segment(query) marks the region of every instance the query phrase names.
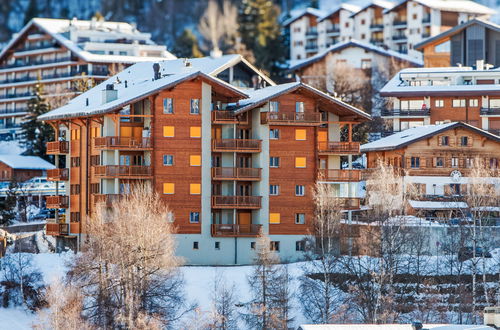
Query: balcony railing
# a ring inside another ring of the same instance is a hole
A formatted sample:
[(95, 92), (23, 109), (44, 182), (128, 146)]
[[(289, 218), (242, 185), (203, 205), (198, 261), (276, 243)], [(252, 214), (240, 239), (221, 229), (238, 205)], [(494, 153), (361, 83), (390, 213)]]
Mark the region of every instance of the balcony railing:
[(51, 236), (68, 235), (70, 231), (70, 227), (69, 224), (65, 223), (47, 223), (46, 226), (46, 234)]
[(396, 41), (402, 40), (406, 40), (407, 38), (407, 36), (403, 34), (399, 35), (395, 35), (391, 38)]
[(2, 65), (1, 64), (0, 69), (4, 69), (21, 67), (28, 66), (38, 65), (55, 63), (66, 62), (71, 61), (71, 57), (63, 57), (65, 58), (51, 59), (42, 60), (34, 61), (26, 61), (28, 62), (22, 61), (16, 61), (15, 63)]
[(22, 107), (24, 108), (12, 109), (0, 109), (0, 114), (9, 114), (20, 113), (27, 112), (28, 111), (27, 107)]
[(424, 32), (422, 35), (423, 38), (427, 38), (430, 37), (430, 32)]
[(340, 33), (340, 27), (339, 25), (336, 25), (332, 26), (328, 28), (327, 27), (326, 33), (329, 34), (335, 34)]
[(261, 196), (212, 196), (212, 208), (225, 209), (261, 209)]
[(481, 108), (480, 111), (481, 115), (500, 115), (500, 108), (495, 108), (491, 107), (493, 108)]
[[(103, 70), (98, 71), (94, 70), (95, 71), (76, 70), (72, 70), (68, 73), (63, 73), (43, 75), (41, 78), (42, 81), (52, 79), (65, 78), (77, 76), (83, 74), (89, 75), (108, 76), (107, 71), (101, 71)], [(35, 82), (38, 81), (38, 77), (34, 77), (26, 75), (26, 76), (14, 78), (0, 80), (0, 84), (8, 84), (20, 82), (26, 82), (31, 81)]]
[(4, 99), (17, 98), (28, 97), (35, 96), (37, 95), (33, 92), (26, 92), (24, 93), (17, 93), (7, 94), (0, 97), (0, 99)]
[(248, 123), (248, 114), (247, 112), (237, 115), (232, 111), (225, 110), (215, 110), (213, 111), (212, 112), (212, 122), (218, 124), (227, 124)]
[(67, 208), (69, 204), (69, 196), (58, 195), (56, 196), (46, 196), (46, 208), (52, 209)]
[(307, 30), (305, 34), (307, 38), (308, 37), (314, 37), (318, 36), (318, 31), (316, 30)]
[(149, 166), (141, 166), (113, 165), (105, 165), (103, 166), (94, 166), (94, 175), (98, 177), (123, 178), (148, 178), (152, 176), (152, 168)]
[(261, 152), (261, 140), (243, 139), (216, 139), (212, 141), (212, 150), (215, 152)]
[(216, 167), (212, 169), (212, 180), (231, 180), (252, 181), (259, 181), (261, 178), (261, 168), (249, 168), (227, 167)]
[(321, 153), (346, 154), (360, 154), (360, 142), (318, 142), (318, 151)]
[(376, 24), (371, 24), (370, 27), (370, 29), (376, 30), (381, 29), (383, 29), (384, 26), (383, 23), (374, 23)]
[(345, 197), (343, 198), (338, 198), (338, 203), (337, 205), (338, 209), (346, 210), (350, 210), (359, 209), (360, 207), (360, 199), (358, 198)]
[(151, 143), (151, 139), (146, 137), (141, 138), (125, 137), (110, 136), (106, 137), (98, 137), (94, 138), (94, 144), (95, 148), (100, 149), (118, 149), (125, 150), (129, 149), (133, 150), (142, 149), (151, 149), (152, 147)]
[(292, 125), (296, 124), (305, 125), (303, 124), (320, 125), (321, 123), (321, 113), (292, 112), (261, 112), (261, 124), (284, 125)]
[(110, 207), (120, 199), (122, 195), (120, 194), (93, 194), (94, 198), (94, 203), (105, 203), (106, 207)]
[(499, 135), (500, 137), (500, 129), (488, 129), (487, 131), (490, 133), (497, 135)]
[(421, 117), (430, 116), (430, 110), (429, 108), (424, 110), (420, 109), (385, 109), (381, 110), (381, 116), (384, 117), (393, 117), (391, 116), (400, 117)]
[(35, 50), (39, 50), (44, 49), (53, 48), (57, 46), (57, 43), (55, 42), (45, 42), (47, 43), (36, 44), (27, 46), (16, 50), (16, 52), (23, 52)]
[(375, 44), (379, 44), (384, 43), (384, 39), (382, 38), (371, 38), (370, 41), (370, 43)]
[(49, 154), (65, 154), (69, 153), (69, 141), (54, 141), (52, 142), (48, 142), (47, 145), (47, 149), (46, 153)]
[(318, 46), (316, 45), (306, 45), (305, 48), (306, 51), (316, 51), (318, 50)]
[(429, 16), (424, 17), (422, 18), (422, 22), (423, 24), (430, 23), (431, 19), (431, 17)]
[(252, 224), (212, 224), (211, 229), (211, 235), (214, 237), (244, 237), (242, 236), (250, 237), (254, 237), (259, 235), (262, 225)]
[(394, 26), (403, 26), (407, 25), (407, 21), (405, 20), (394, 20), (393, 25)]
[(47, 180), (50, 181), (67, 181), (69, 178), (69, 169), (67, 168), (61, 168), (59, 169), (53, 169), (47, 170)]
[(330, 169), (323, 169), (318, 171), (318, 180), (332, 181), (347, 182), (355, 182), (360, 181), (361, 177), (361, 170), (352, 170)]

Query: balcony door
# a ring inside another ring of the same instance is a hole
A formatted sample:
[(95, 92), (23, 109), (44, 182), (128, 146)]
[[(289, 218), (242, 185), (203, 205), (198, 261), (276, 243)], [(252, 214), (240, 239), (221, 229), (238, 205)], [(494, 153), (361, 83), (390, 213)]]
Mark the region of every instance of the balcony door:
[(237, 158), (237, 167), (242, 168), (251, 168), (252, 166), (252, 157), (248, 155), (238, 155)]
[(140, 166), (144, 164), (144, 157), (141, 155), (120, 155), (120, 164), (118, 165), (127, 166)]
[(251, 183), (247, 183), (243, 182), (244, 183), (239, 182), (237, 185), (237, 195), (240, 196), (251, 196), (252, 192), (251, 185)]
[(251, 139), (251, 130), (249, 129), (238, 129), (237, 134), (237, 138), (240, 139)]
[(238, 218), (239, 232), (242, 233), (250, 233), (251, 229), (251, 212), (238, 212)]

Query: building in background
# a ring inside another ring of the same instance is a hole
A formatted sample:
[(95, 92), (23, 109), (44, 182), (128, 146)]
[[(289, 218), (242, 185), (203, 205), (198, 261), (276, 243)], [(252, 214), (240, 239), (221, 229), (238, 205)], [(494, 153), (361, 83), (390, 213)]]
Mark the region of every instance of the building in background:
[(143, 61), (175, 59), (173, 55), (167, 51), (165, 46), (156, 45), (151, 39), (150, 34), (138, 31), (133, 25), (122, 22), (89, 21), (39, 18), (34, 18), (16, 34), (0, 53), (0, 139), (15, 139), (19, 135), (22, 119), (27, 112), (27, 103), (34, 95), (34, 86), (39, 82), (43, 84), (44, 96), (50, 99), (53, 106), (60, 106), (79, 93), (90, 80), (98, 83), (131, 64)]
[(353, 38), (363, 42), (372, 43), (379, 46), (384, 45), (384, 12), (392, 7), (397, 3), (383, 0), (372, 0), (369, 4), (362, 8), (357, 12), (351, 15), (351, 18), (354, 22)]
[[(352, 141), (352, 126), (370, 119), (369, 115), (302, 83), (293, 83), (264, 87), (252, 90), (236, 88), (211, 74), (216, 59), (204, 58), (184, 62), (164, 61), (157, 64), (138, 63), (74, 99), (69, 104), (39, 117), (57, 127), (56, 136), (66, 136), (70, 141), (55, 141), (47, 144), (48, 153), (55, 154), (57, 167), (64, 156), (68, 169), (59, 169), (70, 174), (66, 177), (54, 176), (51, 180), (67, 181), (65, 193), (47, 198), (47, 208), (66, 209), (47, 225), (47, 233), (57, 237), (58, 243), (76, 247), (86, 221), (98, 203), (110, 204), (131, 189), (135, 182), (149, 181), (173, 211), (165, 217), (178, 228), (178, 254), (187, 258), (190, 264), (238, 264), (251, 262), (256, 237), (261, 229), (271, 237), (272, 247), (282, 259), (295, 260), (300, 256), (314, 216), (313, 187), (318, 180), (334, 185), (337, 195), (343, 199), (342, 209), (350, 210), (359, 208), (361, 193), (359, 187), (360, 171), (352, 168), (352, 156), (359, 153), (359, 143)], [(341, 130), (347, 126), (347, 134), (341, 139)], [(173, 67), (172, 62), (184, 64)]]
[(0, 154), (0, 181), (15, 182), (20, 183), (37, 176), (46, 176), (48, 171), (55, 169), (54, 165), (39, 157), (35, 156), (30, 156), (10, 155)]

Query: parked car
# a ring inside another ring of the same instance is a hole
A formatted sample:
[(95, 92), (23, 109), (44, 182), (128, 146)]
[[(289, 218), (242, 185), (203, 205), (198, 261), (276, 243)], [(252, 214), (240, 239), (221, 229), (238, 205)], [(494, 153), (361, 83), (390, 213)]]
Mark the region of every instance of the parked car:
[[(471, 259), (473, 256), (473, 251), (474, 251), (473, 247), (464, 247), (459, 250), (458, 255), (458, 260), (462, 262), (466, 260)], [(492, 258), (492, 256), (490, 252), (486, 251), (483, 252), (483, 249), (480, 247), (476, 247), (476, 249), (475, 253), (476, 257), (483, 257), (483, 253), (485, 258)]]

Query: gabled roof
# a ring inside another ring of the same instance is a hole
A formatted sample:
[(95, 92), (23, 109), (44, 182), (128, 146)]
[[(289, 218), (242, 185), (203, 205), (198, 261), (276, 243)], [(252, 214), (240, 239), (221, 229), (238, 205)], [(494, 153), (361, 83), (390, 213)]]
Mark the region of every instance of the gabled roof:
[(459, 127), (469, 129), (490, 139), (496, 142), (500, 142), (500, 137), (471, 125), (461, 122), (453, 122), (451, 123), (436, 125), (427, 125), (411, 128), (380, 139), (369, 143), (364, 144), (360, 147), (361, 152), (379, 151), (383, 151), (399, 149), (416, 142), (436, 135), (447, 130)]
[(433, 37), (427, 39), (415, 45), (414, 49), (421, 50), (426, 46), (430, 44), (437, 43), (441, 40), (450, 38), (455, 35), (459, 33), (465, 29), (473, 25), (477, 24), (493, 31), (500, 32), (500, 26), (492, 22), (482, 19), (476, 18), (458, 25), (452, 28)]
[(42, 170), (54, 169), (55, 167), (54, 165), (39, 157), (35, 156), (27, 156), (4, 154), (0, 154), (0, 162), (1, 162), (14, 169)]
[(298, 19), (306, 15), (312, 15), (317, 17), (321, 17), (325, 15), (325, 12), (315, 8), (308, 7), (308, 8), (303, 9), (295, 13), (289, 18), (283, 22), (283, 26), (285, 27), (289, 25)]
[(330, 53), (338, 52), (350, 47), (358, 47), (384, 56), (391, 57), (414, 64), (416, 66), (423, 66), (423, 62), (410, 56), (391, 50), (387, 49), (368, 43), (362, 42), (354, 39), (350, 39), (352, 40), (337, 43), (333, 45), (319, 53), (309, 58), (298, 61), (295, 61), (293, 65), (289, 69), (293, 71), (309, 65), (316, 62), (320, 60)]
[(351, 15), (351, 18), (364, 11), (369, 8), (374, 7), (379, 7), (384, 9), (384, 10), (392, 8), (394, 6), (394, 2), (387, 1), (383, 0), (372, 0), (371, 3), (368, 4), (355, 13)]
[(339, 113), (343, 115), (353, 115), (362, 120), (371, 120), (371, 116), (365, 112), (342, 101), (301, 82), (294, 82), (290, 83), (272, 86), (248, 92), (250, 98), (240, 100), (236, 106), (235, 113), (241, 113), (261, 106), (273, 99), (283, 95), (301, 90), (313, 94), (318, 102), (336, 106)]
[(389, 12), (394, 10), (400, 7), (410, 1), (418, 3), (426, 7), (443, 11), (468, 13), (486, 15), (492, 15), (496, 13), (496, 11), (491, 9), (476, 2), (468, 0), (403, 0), (395, 6), (391, 8), (386, 10), (385, 12)]
[(353, 4), (345, 3), (343, 3), (341, 4), (330, 11), (326, 14), (319, 18), (318, 22), (320, 22), (330, 17), (335, 14), (341, 10), (345, 10), (351, 12), (351, 13), (355, 13), (360, 10), (361, 7), (358, 6)]

